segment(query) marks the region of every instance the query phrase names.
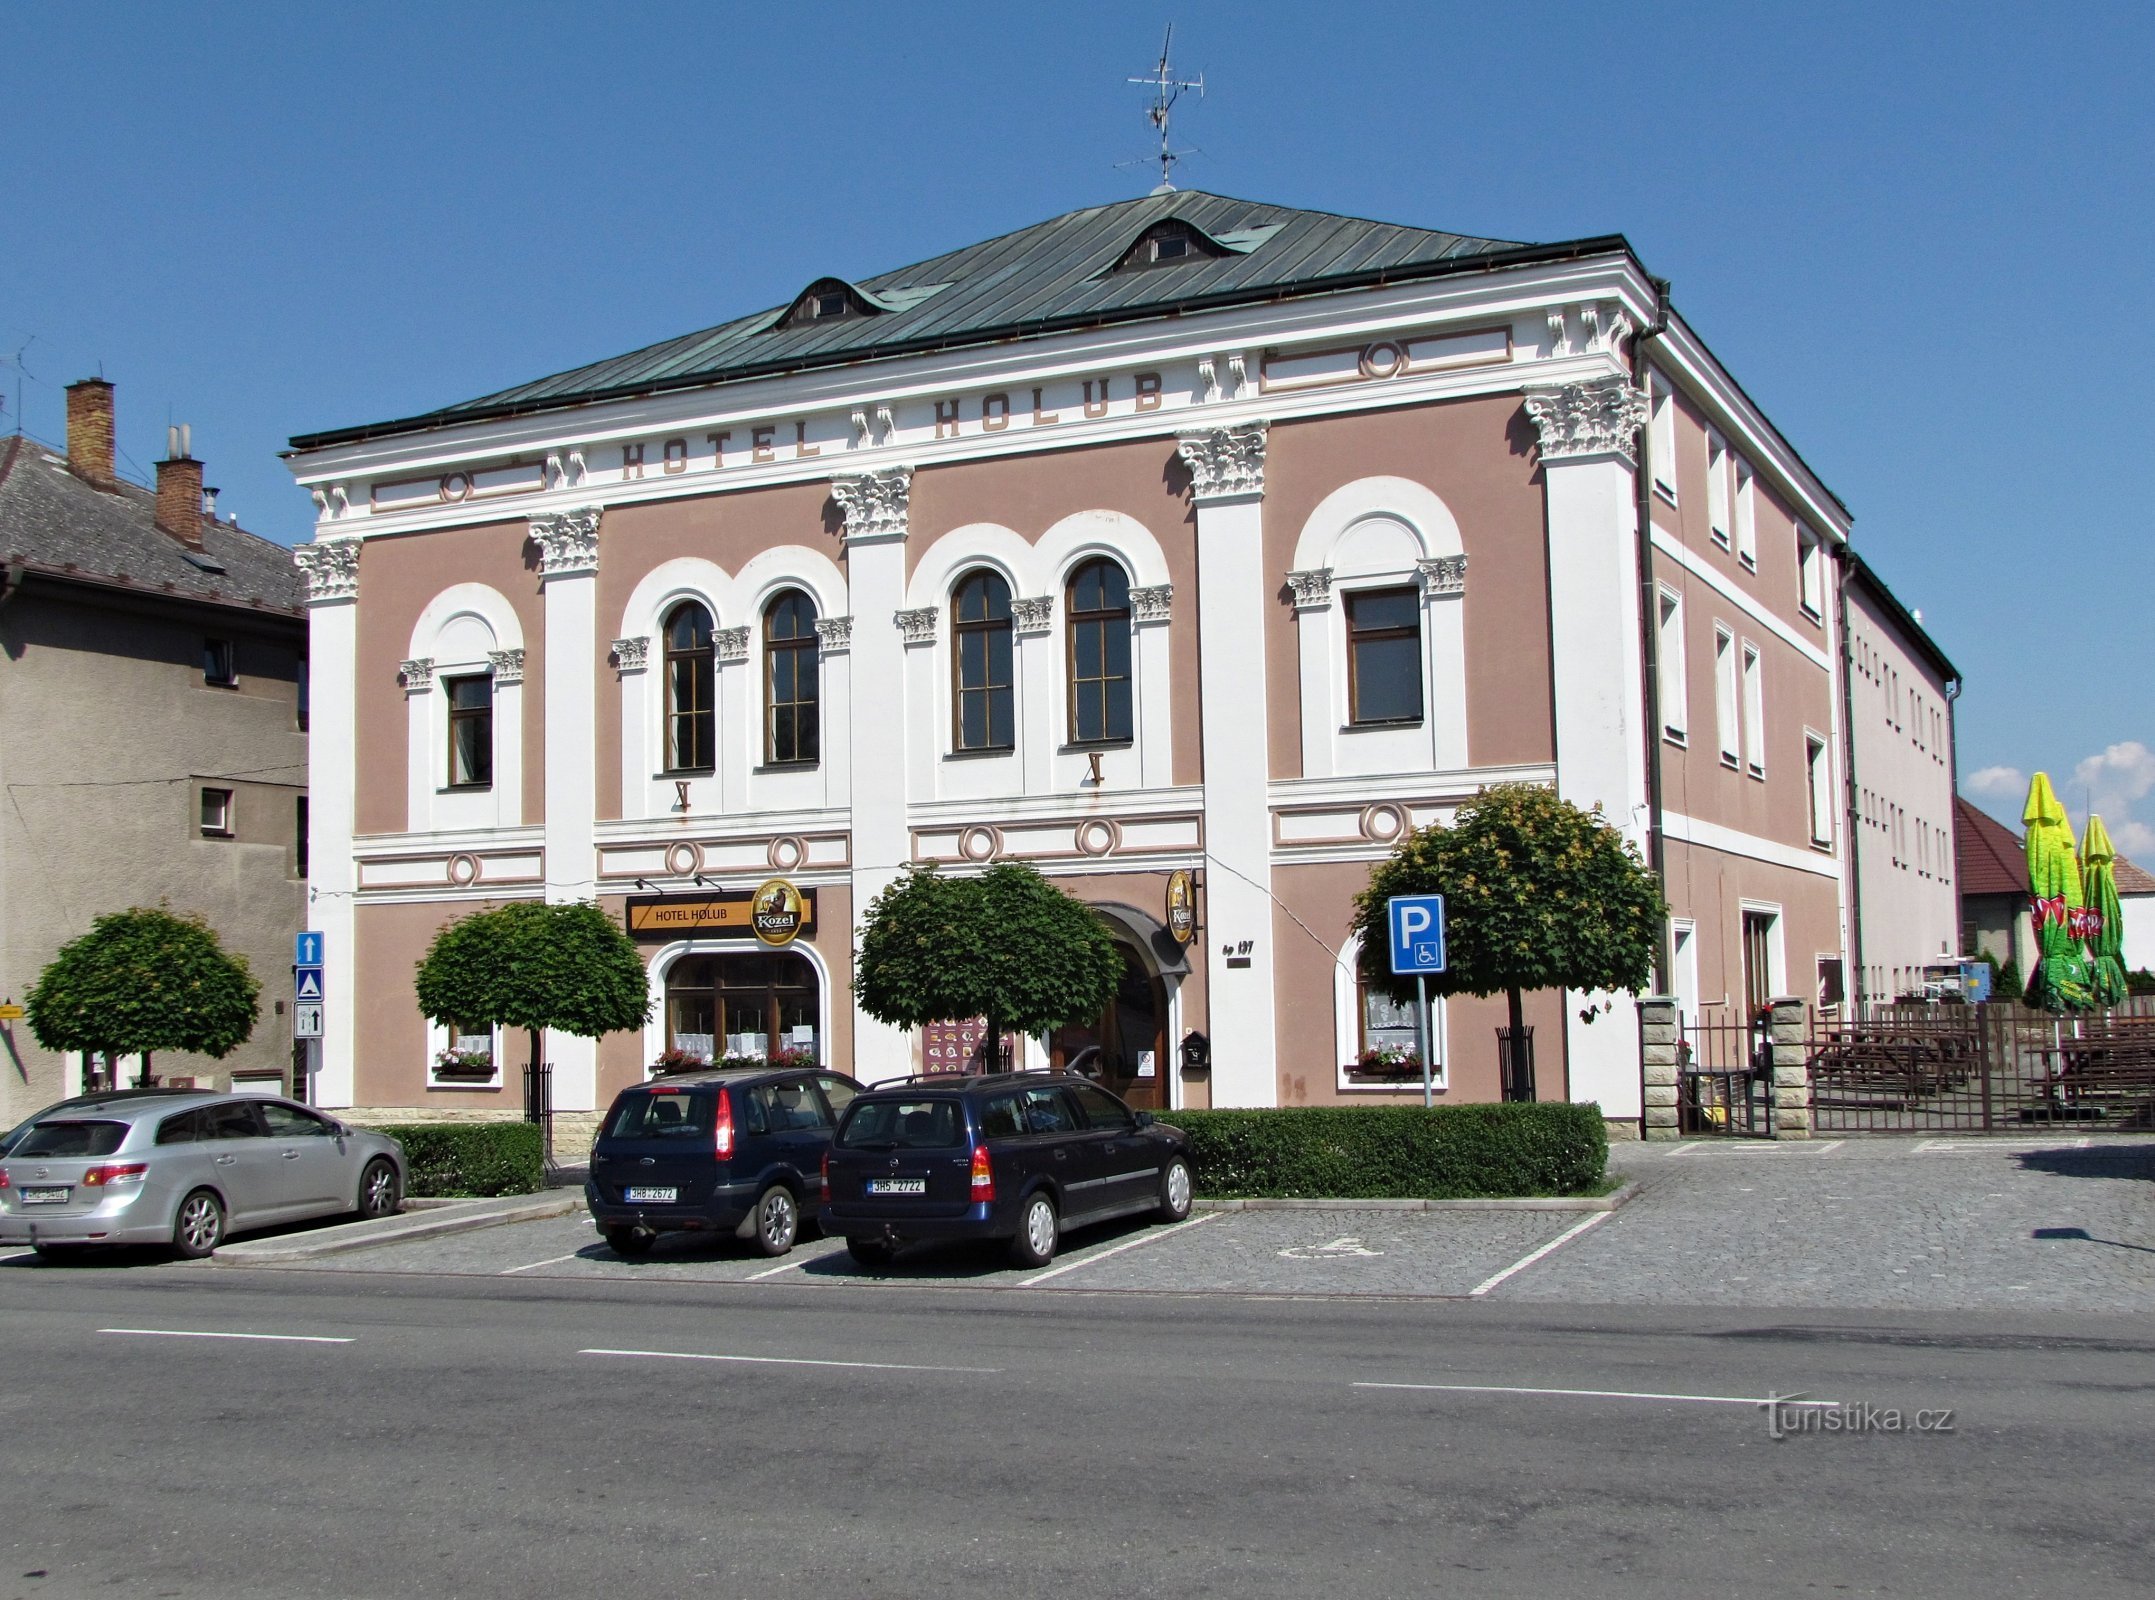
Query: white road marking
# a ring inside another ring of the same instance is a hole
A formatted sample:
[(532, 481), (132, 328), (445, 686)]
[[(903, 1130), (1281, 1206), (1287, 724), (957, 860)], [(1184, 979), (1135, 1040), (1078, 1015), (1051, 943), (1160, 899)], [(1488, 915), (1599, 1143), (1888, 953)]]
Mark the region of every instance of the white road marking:
[(0, 1255), (0, 1264), (20, 1260), (30, 1259), (37, 1253), (33, 1250), (26, 1250), (5, 1255)]
[(1576, 1224), (1529, 1254), (1485, 1280), (1471, 1291), (1469, 1297), (1479, 1298), (1485, 1296), (1513, 1276), (1538, 1262), (1575, 1238), (1610, 1219), (1616, 1213), (1603, 1210)]
[(354, 1336), (313, 1336), (213, 1331), (108, 1327), (96, 1329), (99, 1334), (277, 1342), (294, 1342), (324, 1344), (345, 1344), (354, 1342)]
[(1720, 1396), (1690, 1394), (1515, 1386), (1386, 1382), (1356, 1382), (1350, 1386), (1361, 1389), (1402, 1390), (1617, 1399), (1664, 1402), (1737, 1405), (1758, 1408), (1776, 1404), (1785, 1409), (1813, 1408), (1832, 1409), (1840, 1407), (1839, 1401), (1786, 1398)]
[(570, 1253), (508, 1269), (503, 1269), (498, 1275), (512, 1275), (537, 1269), (537, 1268), (580, 1258), (580, 1251)]
[(1916, 1146), (1914, 1154), (1964, 1154), (1990, 1152), (2035, 1152), (2057, 1150), (2078, 1150), (2090, 1148), (2092, 1140), (2085, 1138), (2034, 1141), (1991, 1138), (1972, 1140), (1932, 1139), (1923, 1141)]
[(588, 1348), (577, 1351), (581, 1355), (617, 1357), (692, 1360), (728, 1363), (765, 1364), (888, 1371), (912, 1371), (981, 1374), (999, 1373), (1003, 1369), (962, 1366), (923, 1365), (865, 1361), (848, 1361), (626, 1349)]
[(1231, 1214), (1226, 1212), (1211, 1212), (1162, 1229), (1151, 1230), (1095, 1254), (1063, 1263), (1020, 1282), (1017, 1287), (1033, 1286), (1064, 1273), (1096, 1262), (1130, 1249), (1171, 1236)]
[(1674, 1159), (1692, 1153), (1701, 1147), (1699, 1143), (1694, 1141), (1680, 1143), (1675, 1150), (1670, 1152), (1668, 1159)]
[(742, 1281), (757, 1281), (780, 1273), (805, 1267), (823, 1258), (819, 1255), (813, 1256), (796, 1254), (792, 1258), (777, 1265), (754, 1273)]

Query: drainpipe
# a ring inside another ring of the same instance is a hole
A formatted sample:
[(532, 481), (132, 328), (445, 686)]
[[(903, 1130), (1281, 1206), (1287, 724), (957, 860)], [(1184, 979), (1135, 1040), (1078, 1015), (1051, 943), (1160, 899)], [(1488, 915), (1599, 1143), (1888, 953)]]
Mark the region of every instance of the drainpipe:
[[(1639, 572), (1639, 625), (1641, 634), (1645, 708), (1648, 866), (1667, 892), (1663, 822), (1662, 716), (1658, 691), (1658, 588), (1654, 573), (1651, 536), (1653, 463), (1651, 459), (1652, 421), (1650, 412), (1640, 428), (1635, 479), (1637, 560)], [(1634, 335), (1631, 354), (1633, 384), (1650, 396), (1646, 344), (1666, 333), (1670, 308), (1670, 282), (1664, 278), (1649, 278), (1657, 299), (1653, 320)], [(1669, 927), (1666, 920), (1656, 939), (1654, 984), (1657, 993), (1669, 994), (1672, 968)]]
[(1962, 889), (1959, 877), (1957, 810), (1958, 777), (1957, 700), (1964, 686), (1962, 679), (1956, 677), (1946, 681), (1945, 694), (1947, 705), (1947, 733), (1949, 745), (1949, 804), (1947, 813), (1953, 868), (1953, 949), (1957, 960), (1973, 953), (1962, 949)]
[(1843, 981), (1858, 1010), (1866, 995), (1867, 981), (1863, 955), (1863, 923), (1860, 885), (1861, 813), (1857, 781), (1854, 738), (1853, 657), (1847, 598), (1849, 565), (1846, 545), (1835, 548), (1837, 623), (1840, 633), (1841, 706), (1845, 812), (1844, 838), (1847, 842), (1849, 871), (1851, 962), (1853, 970)]

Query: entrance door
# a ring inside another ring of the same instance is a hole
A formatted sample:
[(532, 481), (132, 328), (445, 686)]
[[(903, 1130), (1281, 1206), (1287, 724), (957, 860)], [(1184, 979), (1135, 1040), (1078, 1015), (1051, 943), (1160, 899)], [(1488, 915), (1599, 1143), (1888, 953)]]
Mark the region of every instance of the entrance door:
[(1746, 1018), (1750, 1026), (1754, 1063), (1770, 1039), (1770, 1003), (1772, 999), (1771, 941), (1775, 918), (1771, 912), (1747, 910), (1742, 913), (1742, 937)]
[(1117, 993), (1096, 1025), (1059, 1029), (1050, 1039), (1050, 1060), (1053, 1068), (1083, 1073), (1136, 1108), (1159, 1110), (1167, 1105), (1167, 1005), (1164, 987), (1134, 948), (1118, 938), (1116, 946), (1124, 967)]

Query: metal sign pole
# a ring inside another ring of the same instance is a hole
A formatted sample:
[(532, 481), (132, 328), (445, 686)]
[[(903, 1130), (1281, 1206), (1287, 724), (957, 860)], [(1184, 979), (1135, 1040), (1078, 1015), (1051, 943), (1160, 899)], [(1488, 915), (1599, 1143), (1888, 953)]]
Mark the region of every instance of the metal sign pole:
[(1425, 1108), (1433, 1106), (1432, 1051), (1432, 1030), (1425, 975), (1417, 974), (1417, 996), (1416, 1027), (1421, 1068), (1423, 1103)]

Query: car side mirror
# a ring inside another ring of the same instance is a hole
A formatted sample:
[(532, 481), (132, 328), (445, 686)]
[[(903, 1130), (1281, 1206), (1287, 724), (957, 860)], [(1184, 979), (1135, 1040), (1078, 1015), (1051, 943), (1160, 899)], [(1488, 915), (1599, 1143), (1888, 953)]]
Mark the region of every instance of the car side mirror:
[(1138, 1110), (1135, 1114), (1135, 1124), (1137, 1128), (1142, 1129), (1152, 1126), (1156, 1120), (1154, 1113), (1148, 1110)]

